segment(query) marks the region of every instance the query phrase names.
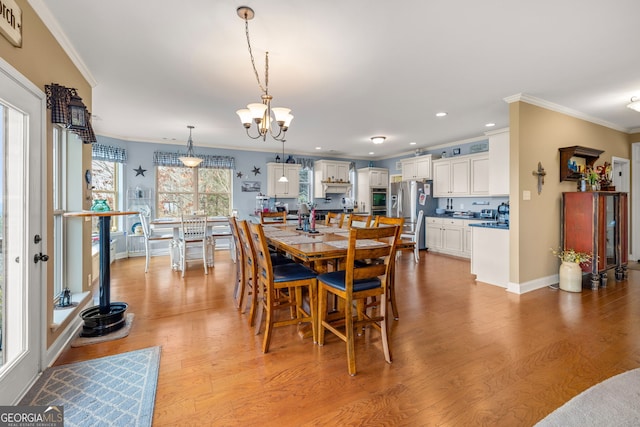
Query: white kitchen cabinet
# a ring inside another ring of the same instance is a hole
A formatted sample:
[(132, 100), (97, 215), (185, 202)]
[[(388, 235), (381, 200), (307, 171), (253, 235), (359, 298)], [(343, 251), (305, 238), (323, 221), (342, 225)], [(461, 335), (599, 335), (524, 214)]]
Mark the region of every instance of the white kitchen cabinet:
[[(267, 196), (271, 197), (292, 198), (298, 198), (299, 194), (299, 174), (302, 166), (298, 164), (280, 163), (267, 163)], [(287, 177), (288, 182), (279, 182), (279, 180), (283, 175)]]
[(510, 177), (509, 146), (509, 129), (505, 129), (489, 134), (489, 194), (492, 196), (508, 196), (510, 191), (509, 181)]
[(389, 184), (389, 176), (388, 169), (384, 168), (377, 168), (369, 167), (367, 168), (362, 168), (357, 170), (358, 174), (358, 188), (387, 188)]
[(330, 181), (333, 182), (349, 182), (349, 162), (324, 160), (319, 160), (314, 163), (314, 174), (317, 174), (322, 182)]
[(460, 197), (483, 196), (489, 195), (489, 156), (485, 153), (466, 156), (440, 159), (433, 161), (433, 175), (434, 197)]
[(433, 175), (434, 197), (461, 197), (470, 195), (470, 164), (469, 155), (464, 157), (448, 159), (441, 159), (433, 161)]
[(464, 241), (463, 250), (465, 258), (471, 258), (472, 253), (473, 237), (473, 227), (468, 226), (473, 223), (486, 222), (486, 220), (464, 220)]
[(470, 227), (473, 235), (471, 265), (471, 273), (476, 275), (476, 281), (507, 288), (509, 283), (509, 231), (505, 229), (477, 227)]
[(351, 188), (349, 175), (349, 162), (325, 160), (319, 160), (314, 163), (314, 198), (325, 198), (328, 194), (347, 193)]
[(430, 251), (468, 258), (469, 256), (465, 254), (464, 248), (465, 226), (464, 220), (448, 218), (440, 218), (426, 217), (425, 238), (427, 247)]
[(489, 196), (489, 181), (490, 163), (489, 156), (485, 154), (469, 156), (470, 168), (470, 189), (469, 194), (472, 196)]
[(432, 155), (424, 155), (421, 156), (400, 160), (402, 167), (402, 180), (410, 180), (431, 179)]

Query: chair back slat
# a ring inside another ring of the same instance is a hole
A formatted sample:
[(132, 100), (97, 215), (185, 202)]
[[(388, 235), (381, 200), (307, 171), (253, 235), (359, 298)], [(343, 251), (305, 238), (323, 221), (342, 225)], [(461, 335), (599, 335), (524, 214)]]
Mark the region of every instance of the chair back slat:
[(287, 218), (286, 220), (287, 214), (286, 210), (281, 212), (260, 212), (260, 220), (261, 224), (280, 223), (286, 224)]
[(357, 227), (365, 228), (366, 227), (370, 227), (372, 218), (371, 215), (354, 214), (350, 214), (348, 220), (348, 228)]
[(346, 216), (342, 213), (328, 212), (325, 217), (325, 225), (330, 226), (334, 226), (340, 228), (342, 228), (345, 217)]
[[(361, 228), (355, 227), (351, 228), (349, 234), (349, 243), (345, 265), (346, 275), (345, 285), (348, 292), (352, 290), (354, 280), (366, 279), (381, 278), (382, 287), (386, 288), (388, 278), (388, 274), (392, 269), (395, 258), (395, 248), (400, 232), (400, 227), (395, 225), (383, 227)], [(363, 242), (363, 240), (369, 241), (374, 240), (387, 244), (383, 246), (369, 246), (370, 242)], [(366, 264), (358, 263), (356, 266), (356, 261), (362, 261), (367, 260)], [(357, 245), (359, 241), (361, 246)]]
[(206, 235), (207, 223), (207, 215), (193, 215), (189, 216), (182, 216), (182, 236), (185, 241), (192, 241), (201, 240), (205, 239)]
[(381, 216), (376, 216), (374, 222), (373, 227), (380, 227), (385, 226), (396, 225), (402, 228), (404, 224), (404, 218)]
[(255, 260), (257, 264), (257, 269), (258, 281), (262, 282), (266, 286), (273, 281), (272, 273), (273, 269), (268, 244), (265, 237), (263, 228), (261, 224), (252, 224), (254, 223), (248, 225), (249, 236), (253, 241), (255, 249)]

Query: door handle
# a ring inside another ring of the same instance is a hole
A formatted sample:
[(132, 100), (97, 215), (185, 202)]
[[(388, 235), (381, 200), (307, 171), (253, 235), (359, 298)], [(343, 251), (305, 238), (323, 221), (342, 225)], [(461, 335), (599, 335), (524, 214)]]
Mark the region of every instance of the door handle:
[(48, 255), (40, 253), (34, 255), (34, 263), (36, 263), (36, 264), (40, 261), (46, 262), (47, 260), (48, 262), (49, 257)]

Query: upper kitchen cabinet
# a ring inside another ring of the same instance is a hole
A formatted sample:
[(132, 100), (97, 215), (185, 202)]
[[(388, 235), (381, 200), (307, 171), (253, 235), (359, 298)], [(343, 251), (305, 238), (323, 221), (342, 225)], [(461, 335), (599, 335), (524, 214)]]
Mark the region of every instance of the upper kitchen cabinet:
[(450, 159), (446, 158), (433, 161), (433, 193), (434, 197), (457, 197), (469, 195), (470, 175), (470, 166), (468, 156)]
[(342, 161), (320, 160), (314, 162), (314, 198), (324, 198), (328, 194), (345, 194), (351, 187), (349, 176), (349, 169), (350, 163)]
[(357, 170), (358, 174), (358, 183), (359, 189), (361, 186), (369, 188), (387, 188), (389, 184), (389, 173), (387, 168), (381, 168), (369, 167), (367, 168), (362, 168)]
[(419, 180), (424, 179), (428, 180), (432, 178), (432, 173), (431, 169), (432, 163), (432, 155), (424, 155), (411, 158), (403, 159), (400, 160), (402, 167), (402, 180)]
[[(271, 197), (292, 198), (298, 198), (299, 194), (299, 174), (302, 166), (298, 164), (282, 163), (267, 163), (267, 177), (268, 181), (267, 186), (267, 196)], [(287, 178), (288, 182), (280, 182), (279, 180), (283, 175)]]
[(473, 155), (449, 158), (445, 158), (433, 161), (433, 177), (434, 197), (456, 197), (485, 196), (489, 194), (489, 156), (485, 153), (481, 153)]
[(490, 193), (490, 156), (483, 154), (478, 154), (480, 155), (469, 156), (470, 168), (470, 196), (488, 196)]
[(489, 137), (489, 194), (492, 196), (509, 196), (510, 188), (509, 182), (510, 178), (509, 157), (509, 129), (505, 129), (490, 133), (486, 133)]
[(314, 163), (314, 176), (319, 177), (321, 182), (340, 182), (349, 183), (349, 162), (323, 160), (319, 160)]

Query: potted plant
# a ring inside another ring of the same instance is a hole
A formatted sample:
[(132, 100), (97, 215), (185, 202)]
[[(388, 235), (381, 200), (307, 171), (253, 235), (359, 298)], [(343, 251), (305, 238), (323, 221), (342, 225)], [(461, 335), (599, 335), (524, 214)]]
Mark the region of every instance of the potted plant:
[(557, 250), (551, 249), (552, 253), (559, 258), (562, 262), (559, 269), (559, 285), (560, 289), (570, 292), (582, 292), (582, 265), (589, 265), (592, 261), (593, 256), (589, 253), (576, 251), (573, 249)]

